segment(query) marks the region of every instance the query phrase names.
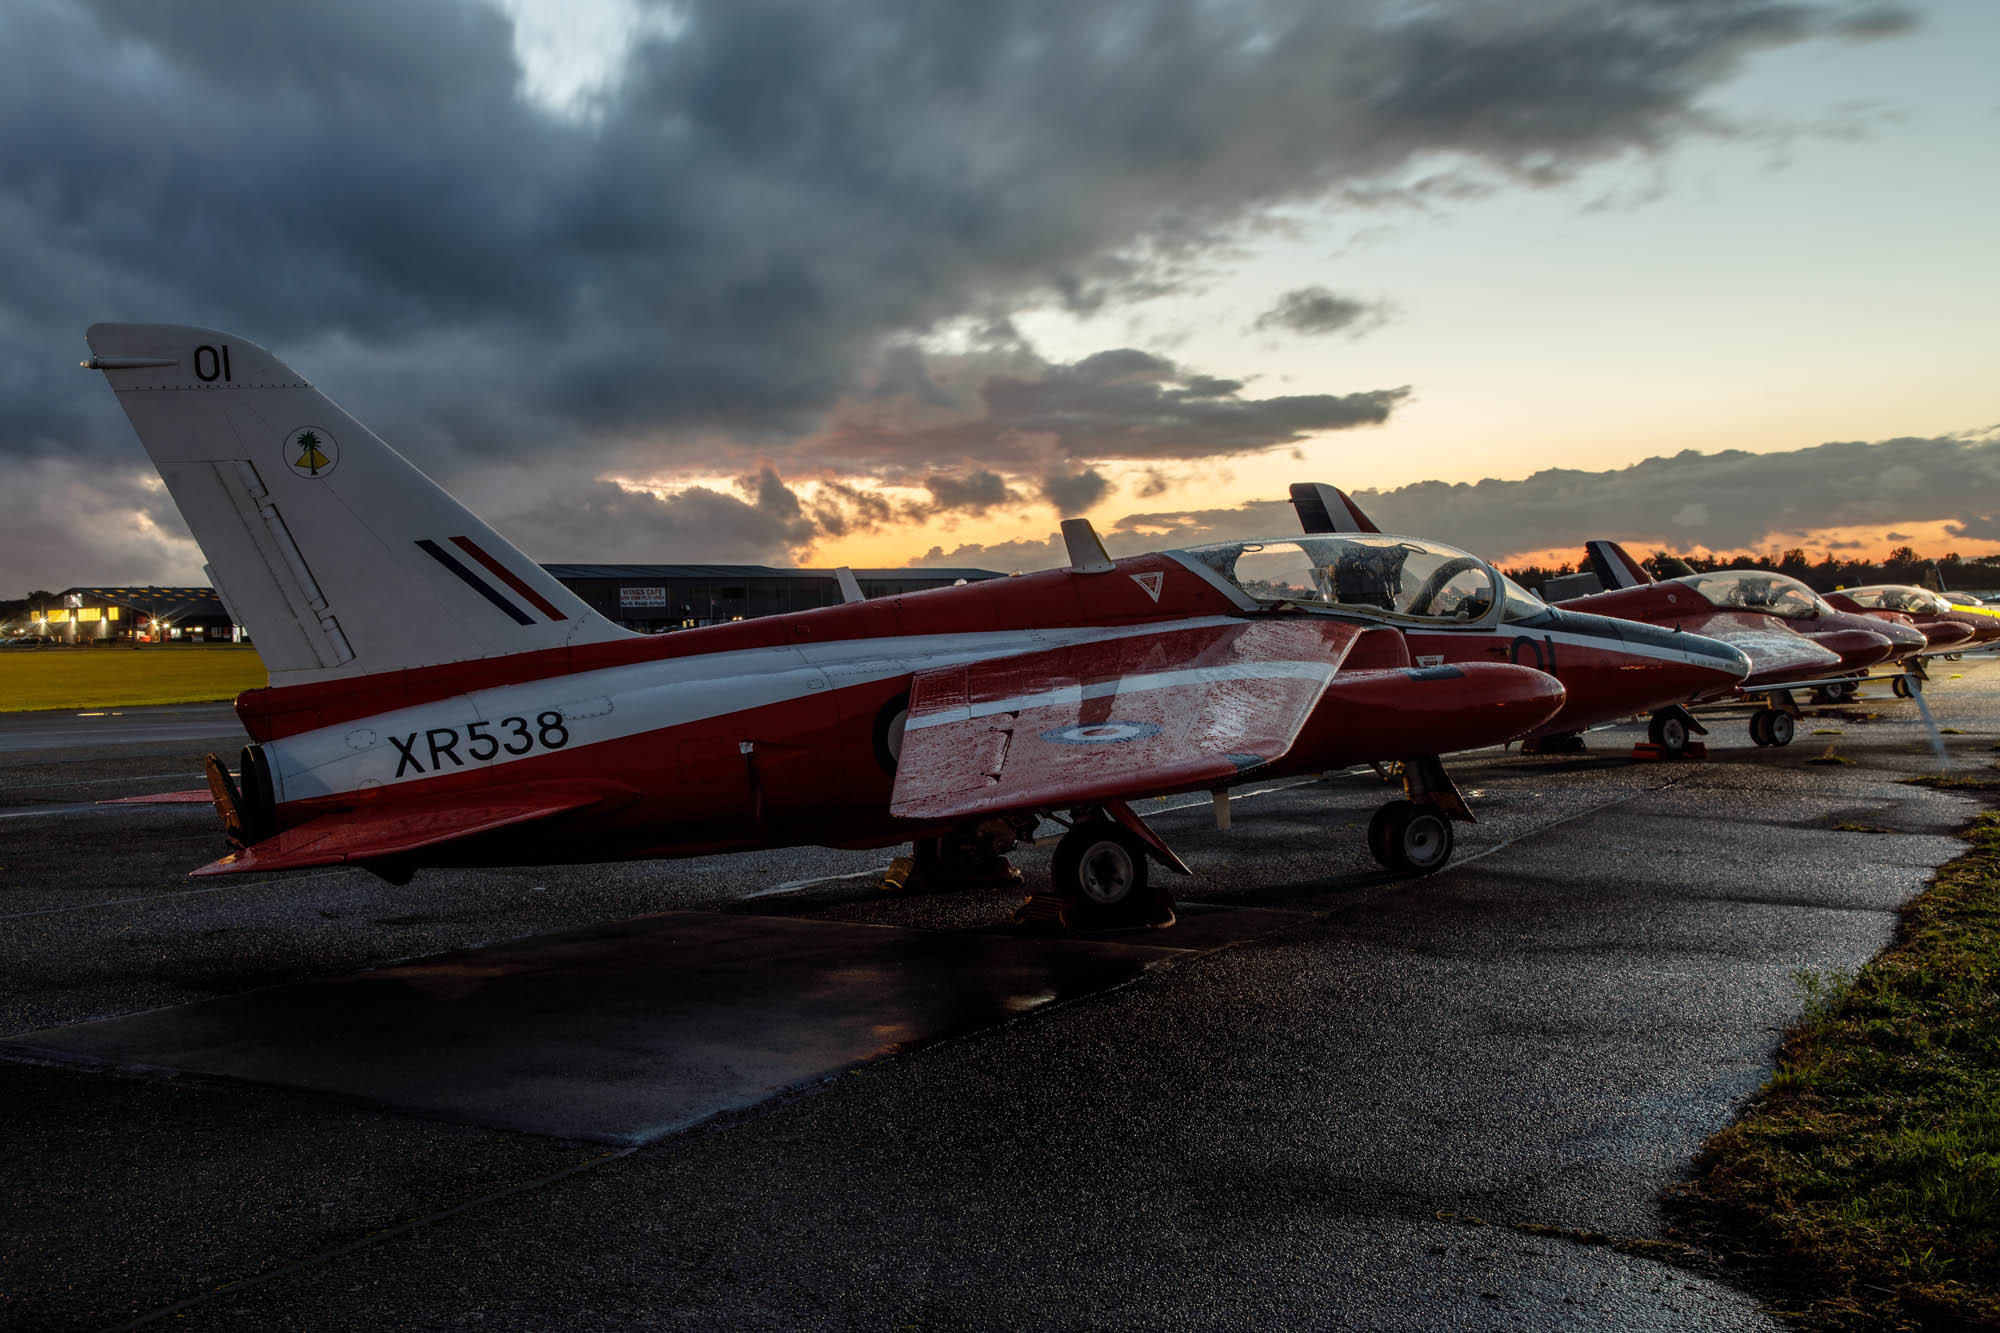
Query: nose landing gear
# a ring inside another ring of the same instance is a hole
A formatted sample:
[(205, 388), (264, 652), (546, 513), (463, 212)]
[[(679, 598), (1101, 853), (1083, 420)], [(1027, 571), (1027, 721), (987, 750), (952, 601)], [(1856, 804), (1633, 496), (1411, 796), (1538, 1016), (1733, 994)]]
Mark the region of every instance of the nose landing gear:
[(1429, 874), (1445, 866), (1455, 848), (1452, 821), (1477, 822), (1437, 755), (1405, 761), (1401, 767), (1406, 799), (1390, 802), (1378, 809), (1368, 825), (1367, 842), (1370, 851), (1384, 867), (1404, 873)]

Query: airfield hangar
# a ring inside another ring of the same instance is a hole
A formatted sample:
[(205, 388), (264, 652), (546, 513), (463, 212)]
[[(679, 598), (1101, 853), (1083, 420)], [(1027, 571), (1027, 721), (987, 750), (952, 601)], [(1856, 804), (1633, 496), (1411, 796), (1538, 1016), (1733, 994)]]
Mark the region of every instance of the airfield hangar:
[[(672, 564), (548, 564), (544, 568), (600, 614), (628, 629), (655, 632), (704, 626), (837, 604), (843, 600), (833, 569), (799, 569), (752, 565)], [(870, 599), (999, 577), (995, 571), (966, 568), (854, 569), (862, 593)]]
[(30, 612), (28, 632), (75, 644), (122, 642), (239, 642), (243, 640), (213, 589), (208, 587), (135, 586), (131, 587), (78, 587), (69, 588)]
[[(594, 609), (622, 627), (652, 634), (839, 604), (842, 598), (835, 571), (748, 565), (670, 564), (551, 564), (543, 567)], [(151, 642), (246, 642), (212, 587), (71, 587), (28, 613), (24, 630), (73, 644)], [(853, 570), (864, 596), (874, 598), (999, 577), (995, 571), (969, 568)]]

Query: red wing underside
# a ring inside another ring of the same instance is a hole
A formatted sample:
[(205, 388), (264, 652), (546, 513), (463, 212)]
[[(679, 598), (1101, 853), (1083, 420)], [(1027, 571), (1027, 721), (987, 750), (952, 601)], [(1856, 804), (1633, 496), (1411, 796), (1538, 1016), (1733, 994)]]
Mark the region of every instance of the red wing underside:
[(1074, 805), (1227, 782), (1286, 754), (1362, 627), (1338, 622), (1285, 620), (1178, 629), (920, 673), (915, 678), (891, 804), (892, 814), (911, 819), (949, 819), (1003, 811)]
[(192, 872), (196, 876), (307, 868), (388, 858), (592, 805), (605, 798), (599, 790), (555, 790), (506, 794), (469, 794), (458, 802), (394, 806), (336, 812), (320, 816)]

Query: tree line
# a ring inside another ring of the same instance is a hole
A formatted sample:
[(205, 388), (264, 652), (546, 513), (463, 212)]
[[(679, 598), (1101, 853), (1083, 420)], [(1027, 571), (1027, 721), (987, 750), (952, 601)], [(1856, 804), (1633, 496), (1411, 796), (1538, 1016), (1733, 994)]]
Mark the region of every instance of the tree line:
[[(1876, 584), (1912, 584), (1940, 590), (1985, 590), (2000, 588), (2000, 555), (1965, 558), (1955, 551), (1940, 557), (1925, 557), (1907, 545), (1896, 548), (1880, 561), (1839, 558), (1829, 552), (1814, 562), (1803, 548), (1789, 548), (1776, 555), (1746, 553), (1734, 555), (1677, 557), (1657, 550), (1641, 562), (1659, 578), (1724, 569), (1757, 569), (1791, 575), (1819, 592)], [(1548, 579), (1588, 568), (1587, 561), (1575, 565), (1511, 567), (1503, 571), (1527, 588), (1538, 589)]]

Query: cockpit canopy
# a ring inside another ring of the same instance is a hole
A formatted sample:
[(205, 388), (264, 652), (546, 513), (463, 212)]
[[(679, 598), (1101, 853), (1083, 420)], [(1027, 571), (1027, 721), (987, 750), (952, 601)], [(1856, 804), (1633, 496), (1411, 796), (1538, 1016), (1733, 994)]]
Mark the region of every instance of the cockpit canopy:
[(1545, 605), (1468, 553), (1442, 544), (1382, 534), (1336, 534), (1262, 541), (1217, 543), (1186, 549), (1185, 553), (1258, 602), (1337, 610), (1410, 621), (1462, 625), (1486, 619), (1498, 601), (1504, 601), (1507, 619), (1520, 619), (1546, 612)]
[(1688, 585), (1717, 608), (1747, 610), (1785, 618), (1813, 618), (1825, 608), (1816, 593), (1801, 581), (1786, 575), (1760, 570), (1720, 570), (1684, 576), (1671, 581)]
[(1842, 590), (1844, 595), (1852, 599), (1856, 604), (1866, 608), (1918, 614), (1938, 614), (1954, 610), (1952, 604), (1934, 592), (1910, 585), (1870, 585)]

